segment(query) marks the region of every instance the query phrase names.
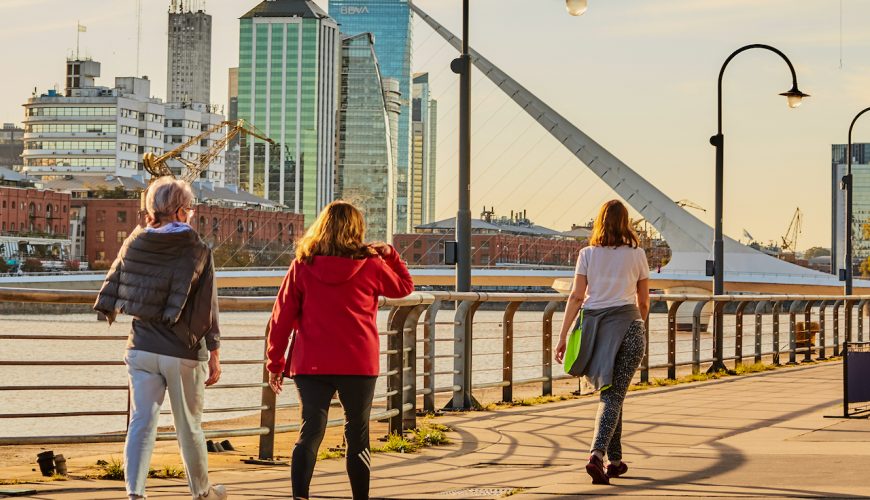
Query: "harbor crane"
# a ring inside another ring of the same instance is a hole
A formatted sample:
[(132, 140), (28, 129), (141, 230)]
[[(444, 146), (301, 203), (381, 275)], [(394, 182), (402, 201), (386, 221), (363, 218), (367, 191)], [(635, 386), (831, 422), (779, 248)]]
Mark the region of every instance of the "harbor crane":
[(797, 251), (797, 245), (798, 237), (802, 230), (802, 213), (799, 207), (797, 207), (794, 213), (785, 235), (781, 237), (782, 241), (782, 252), (789, 251), (793, 253)]
[[(173, 149), (159, 156), (149, 152), (143, 155), (144, 169), (150, 173), (152, 182), (160, 177), (169, 176), (177, 177), (167, 164), (170, 160), (175, 160), (182, 164), (184, 169), (177, 178), (189, 183), (198, 178), (219, 155), (231, 139), (240, 134), (253, 136), (273, 145), (275, 141), (267, 137), (246, 121), (242, 120), (223, 121), (211, 127)], [(226, 126), (227, 132), (209, 147), (199, 154), (195, 160), (190, 160), (183, 157), (183, 153), (190, 147), (209, 137)]]

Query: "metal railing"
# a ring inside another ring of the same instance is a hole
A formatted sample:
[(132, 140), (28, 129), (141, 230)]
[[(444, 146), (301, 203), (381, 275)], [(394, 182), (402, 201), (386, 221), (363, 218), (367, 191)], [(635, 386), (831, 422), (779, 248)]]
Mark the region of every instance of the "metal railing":
[[(380, 333), (385, 364), (379, 377), (386, 389), (377, 394), (371, 420), (388, 420), (391, 434), (416, 427), (417, 407), (428, 413), (436, 410), (436, 395), (452, 409), (470, 409), (475, 405), (474, 390), (501, 388), (501, 400), (512, 401), (517, 386), (540, 383), (542, 396), (552, 394), (554, 381), (571, 377), (553, 372), (552, 360), (554, 316), (564, 310), (567, 295), (552, 293), (431, 292), (415, 293), (401, 299), (380, 299), (380, 307), (390, 309), (385, 328)], [(649, 381), (652, 372), (674, 379), (682, 366), (696, 373), (717, 359), (708, 354), (717, 352), (704, 328), (708, 316), (723, 313), (728, 322), (733, 321), (727, 341), (733, 343), (732, 350), (719, 361), (740, 364), (745, 360), (778, 362), (786, 355), (789, 363), (828, 356), (829, 351), (837, 357), (842, 342), (864, 338), (864, 319), (870, 296), (742, 295), (652, 295), (650, 301), (668, 312), (651, 314), (647, 319), (647, 348), (639, 373), (641, 381)], [(297, 402), (281, 403), (268, 386), (264, 356), (248, 359), (222, 359), (224, 365), (263, 365), (261, 381), (246, 383), (219, 383), (208, 390), (260, 390), (259, 405), (206, 408), (205, 413), (260, 413), (258, 427), (206, 430), (206, 437), (260, 436), (259, 457), (265, 459), (273, 458), (275, 434), (298, 430), (299, 423), (279, 424), (277, 411), (297, 407)], [(0, 410), (0, 423), (5, 419), (31, 419), (112, 416), (129, 416), (129, 389), (122, 379), (102, 385), (2, 385), (0, 393), (10, 392), (127, 391), (128, 407), (103, 411), (17, 412)], [(97, 292), (0, 288), (0, 302), (31, 302), (69, 304), (93, 304)], [(125, 431), (57, 436), (39, 435), (0, 437), (0, 445), (124, 441)], [(117, 335), (51, 335), (2, 332), (0, 342), (31, 341), (122, 341), (128, 337)], [(81, 366), (93, 367), (123, 365), (122, 361), (2, 359), (0, 367)], [(219, 297), (222, 311), (270, 311), (275, 297)], [(266, 335), (222, 337), (223, 342), (261, 342), (265, 353)], [(679, 331), (678, 315), (687, 308), (691, 309), (691, 332)], [(475, 314), (482, 308), (498, 311), (498, 320), (475, 322)], [(477, 330), (500, 329), (500, 335), (477, 339)], [(814, 344), (797, 336), (802, 330), (817, 333)], [(526, 366), (515, 366), (520, 357), (527, 359), (540, 355), (539, 361)], [(502, 358), (486, 368), (473, 363), (494, 356)], [(474, 352), (476, 343), (488, 342), (490, 352)], [(754, 315), (754, 328), (744, 328), (745, 315)], [(518, 345), (540, 345), (531, 351), (516, 351)], [(174, 439), (174, 432), (158, 433), (158, 439)], [(518, 311), (526, 317), (534, 315), (535, 319), (517, 320)], [(443, 320), (452, 307), (452, 320)], [(518, 335), (525, 325), (527, 335)], [(329, 425), (343, 425), (339, 419)]]

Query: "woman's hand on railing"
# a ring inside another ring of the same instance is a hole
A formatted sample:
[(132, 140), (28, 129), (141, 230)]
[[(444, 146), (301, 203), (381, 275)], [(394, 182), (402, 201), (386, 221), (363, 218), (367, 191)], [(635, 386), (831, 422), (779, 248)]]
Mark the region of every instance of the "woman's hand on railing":
[(221, 374), (221, 369), (219, 357), (219, 349), (216, 349), (212, 351), (211, 350), (208, 362), (208, 370), (209, 376), (205, 383), (206, 386), (210, 386), (215, 384), (219, 381)]
[(281, 393), (283, 389), (283, 373), (269, 373), (269, 384), (272, 389), (275, 393), (277, 395)]
[(564, 357), (566, 350), (566, 336), (560, 336), (559, 342), (555, 350), (555, 359), (559, 364), (563, 364)]

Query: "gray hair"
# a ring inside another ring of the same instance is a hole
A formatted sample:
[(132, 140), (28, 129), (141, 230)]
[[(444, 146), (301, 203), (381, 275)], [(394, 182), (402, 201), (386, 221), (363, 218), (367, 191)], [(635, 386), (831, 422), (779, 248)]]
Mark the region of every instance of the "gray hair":
[(194, 200), (194, 196), (189, 184), (183, 181), (174, 179), (170, 176), (163, 176), (152, 182), (147, 189), (145, 203), (147, 213), (156, 221), (159, 221), (174, 214), (179, 208), (183, 208), (192, 204)]

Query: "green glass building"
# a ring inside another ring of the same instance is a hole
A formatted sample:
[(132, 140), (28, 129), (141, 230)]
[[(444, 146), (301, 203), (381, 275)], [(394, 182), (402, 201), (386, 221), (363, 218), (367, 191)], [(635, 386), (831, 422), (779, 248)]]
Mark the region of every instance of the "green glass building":
[[(372, 34), (363, 33), (343, 38), (342, 47), (339, 112), (338, 119), (338, 150), (336, 170), (336, 197), (353, 203), (364, 211), (367, 226), (368, 239), (390, 242), (393, 234), (395, 211), (395, 169), (391, 138), (391, 123)], [(397, 117), (399, 103), (395, 104)]]
[(276, 143), (271, 145), (261, 140), (248, 137), (242, 139), (239, 164), (241, 189), (285, 205), (304, 215), (307, 224), (313, 221), (320, 209), (333, 200), (336, 126), (339, 62), (341, 43), (338, 25), (311, 0), (265, 0), (240, 18), (238, 89), (238, 116), (252, 124)]

